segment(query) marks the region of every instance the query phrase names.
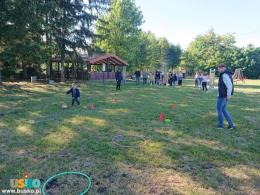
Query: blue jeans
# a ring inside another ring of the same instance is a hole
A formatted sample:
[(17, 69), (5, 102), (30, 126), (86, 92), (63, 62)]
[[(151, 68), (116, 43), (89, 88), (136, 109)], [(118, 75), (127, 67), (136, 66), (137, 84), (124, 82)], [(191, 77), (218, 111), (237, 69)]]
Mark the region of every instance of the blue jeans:
[(223, 128), (224, 127), (223, 120), (224, 120), (223, 116), (223, 114), (226, 119), (230, 127), (234, 127), (234, 126), (231, 116), (227, 110), (227, 108), (228, 102), (226, 98), (222, 98), (218, 97), (217, 101), (217, 105), (218, 121), (218, 126), (219, 128)]
[(136, 77), (136, 85), (139, 85), (140, 83), (140, 77)]

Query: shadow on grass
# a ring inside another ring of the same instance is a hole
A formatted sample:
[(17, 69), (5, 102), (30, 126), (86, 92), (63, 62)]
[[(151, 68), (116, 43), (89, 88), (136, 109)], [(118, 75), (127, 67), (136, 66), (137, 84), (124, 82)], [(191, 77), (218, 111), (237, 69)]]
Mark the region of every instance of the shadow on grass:
[[(163, 89), (163, 93), (170, 98), (161, 97), (160, 88), (151, 88), (145, 89), (127, 85), (121, 92), (109, 91), (114, 89), (108, 85), (103, 92), (104, 87), (93, 85), (85, 86), (81, 85), (87, 95), (95, 95), (93, 99), (82, 99), (82, 104), (96, 103), (95, 111), (87, 111), (81, 108), (62, 112), (59, 105), (52, 105), (66, 97), (69, 103), (70, 97), (62, 96), (65, 90), (61, 87), (54, 88), (50, 95), (50, 90), (34, 93), (20, 99), (19, 95), (16, 100), (21, 100), (19, 106), (26, 109), (17, 115), (8, 116), (1, 121), (1, 148), (4, 152), (1, 156), (1, 181), (6, 181), (10, 178), (20, 174), (29, 167), (32, 171), (33, 176), (41, 178), (45, 180), (51, 175), (58, 172), (76, 169), (90, 174), (94, 179), (95, 183), (91, 193), (105, 186), (107, 192), (128, 192), (132, 194), (141, 192), (127, 186), (129, 181), (142, 184), (141, 172), (136, 175), (130, 172), (126, 173), (117, 163), (123, 163), (141, 170), (152, 169), (174, 170), (187, 175), (190, 180), (196, 182), (205, 189), (210, 188), (219, 193), (245, 192), (244, 186), (252, 185), (253, 190), (258, 188), (255, 181), (259, 180), (258, 176), (253, 174), (246, 180), (231, 177), (224, 172), (224, 168), (232, 168), (236, 166), (244, 166), (255, 169), (259, 159), (257, 152), (259, 136), (252, 137), (252, 133), (256, 134), (255, 130), (249, 128), (242, 122), (238, 123), (244, 128), (233, 133), (227, 131), (217, 132), (211, 121), (215, 120), (215, 116), (207, 113), (214, 112), (214, 94), (207, 95), (213, 100), (205, 105), (200, 103), (208, 97), (201, 95), (188, 102), (183, 102), (185, 96), (189, 96), (193, 89)], [(114, 146), (111, 142), (112, 137), (117, 134), (130, 133), (150, 137), (151, 143), (147, 146), (139, 150), (133, 149), (122, 149)], [(56, 113), (61, 121), (47, 122), (31, 125), (20, 122), (33, 117), (37, 118), (52, 114)], [(161, 111), (175, 118), (173, 122), (174, 126), (167, 127), (162, 123), (158, 121), (158, 115)], [(110, 99), (115, 94), (122, 101), (116, 104), (111, 104)], [(128, 109), (127, 112), (121, 112), (109, 114), (108, 109)], [(178, 110), (170, 111), (171, 102), (178, 102)], [(169, 186), (164, 187), (169, 191), (179, 193)], [(10, 100), (2, 98), (3, 102), (8, 104)], [(131, 97), (129, 91), (136, 91)], [(242, 121), (243, 115), (236, 116)], [(24, 93), (20, 89), (14, 93)], [(247, 110), (246, 115), (254, 114)], [(131, 178), (125, 176), (122, 174), (130, 174)], [(217, 144), (210, 147), (212, 142)], [(198, 111), (198, 104), (202, 111)], [(149, 106), (143, 106), (144, 102)], [(150, 186), (149, 182), (144, 184)], [(95, 90), (90, 88), (95, 86)], [(185, 105), (189, 105), (186, 110)], [(75, 119), (75, 123), (71, 122)]]

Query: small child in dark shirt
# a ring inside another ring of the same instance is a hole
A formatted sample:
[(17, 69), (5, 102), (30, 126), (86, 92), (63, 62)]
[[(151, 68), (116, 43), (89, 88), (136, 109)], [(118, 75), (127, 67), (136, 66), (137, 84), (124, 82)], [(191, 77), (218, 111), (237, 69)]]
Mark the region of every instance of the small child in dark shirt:
[(79, 100), (80, 96), (80, 91), (77, 86), (76, 84), (72, 84), (72, 85), (71, 89), (67, 91), (67, 94), (71, 94), (72, 96), (72, 107), (74, 104), (76, 100), (76, 102), (79, 106), (80, 104)]

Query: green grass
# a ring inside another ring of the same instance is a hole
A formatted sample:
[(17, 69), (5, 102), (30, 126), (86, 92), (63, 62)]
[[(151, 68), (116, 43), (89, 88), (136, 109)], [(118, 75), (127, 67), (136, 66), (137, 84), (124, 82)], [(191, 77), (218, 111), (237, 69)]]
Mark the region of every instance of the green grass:
[[(237, 130), (216, 130), (217, 121), (215, 109), (216, 91), (204, 93), (194, 88), (191, 80), (186, 80), (183, 87), (176, 88), (127, 85), (122, 87), (121, 92), (116, 92), (112, 83), (106, 83), (105, 87), (99, 82), (80, 83), (81, 95), (81, 106), (62, 111), (61, 106), (64, 101), (70, 106), (70, 96), (64, 94), (70, 85), (58, 84), (53, 86), (25, 83), (5, 83), (0, 88), (0, 160), (0, 190), (10, 188), (9, 183), (10, 178), (22, 178), (24, 172), (28, 171), (31, 178), (40, 178), (42, 183), (54, 174), (65, 171), (80, 171), (91, 176), (93, 183), (89, 194), (239, 194), (260, 194), (260, 134), (259, 130), (260, 118), (260, 81), (248, 81), (244, 84), (238, 84), (235, 88), (236, 92), (229, 105), (229, 109), (237, 126)], [(51, 183), (48, 191), (58, 194), (78, 194), (87, 185), (82, 178), (74, 176), (60, 178)], [(138, 146), (144, 142), (137, 136), (145, 137), (149, 142), (142, 147), (125, 148), (119, 147), (112, 143), (112, 138), (117, 135), (123, 135), (123, 139), (118, 139), (120, 144)], [(166, 118), (171, 119), (171, 124), (166, 124), (159, 121), (160, 112), (164, 113)], [(95, 106), (94, 111), (88, 108), (92, 102)], [(173, 103), (177, 103), (177, 109), (172, 108)], [(83, 108), (86, 104), (87, 109)]]

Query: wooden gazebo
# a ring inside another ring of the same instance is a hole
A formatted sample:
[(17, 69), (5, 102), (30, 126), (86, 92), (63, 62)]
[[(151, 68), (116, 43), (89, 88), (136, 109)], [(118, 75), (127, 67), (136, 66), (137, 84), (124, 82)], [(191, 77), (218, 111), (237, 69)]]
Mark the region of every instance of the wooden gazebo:
[[(112, 54), (103, 54), (105, 55), (100, 55), (95, 57), (89, 58), (86, 62), (88, 66), (88, 68), (89, 78), (92, 80), (100, 80), (104, 78), (105, 79), (115, 79), (115, 74), (116, 68), (121, 68), (123, 71), (123, 75), (125, 75), (126, 70), (126, 66), (128, 66), (128, 63), (121, 59), (117, 56)], [(94, 70), (93, 66), (99, 66), (99, 68), (98, 70)], [(103, 67), (105, 68), (103, 71)]]
[[(86, 64), (88, 77), (91, 80), (113, 79), (115, 79), (115, 72), (117, 68), (118, 68), (122, 69), (123, 75), (125, 78), (126, 68), (128, 65), (128, 63), (117, 56), (112, 54), (100, 54), (102, 55), (97, 55), (90, 57), (86, 55), (81, 55), (81, 58), (84, 62)], [(55, 62), (58, 68), (58, 71), (60, 71), (60, 61), (61, 63), (60, 57), (55, 57), (51, 59), (51, 62)], [(65, 62), (68, 66), (71, 64), (73, 64), (73, 60), (68, 56), (65, 57)], [(83, 73), (84, 69), (83, 69), (79, 71)]]

